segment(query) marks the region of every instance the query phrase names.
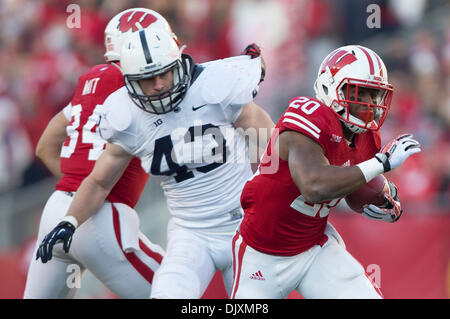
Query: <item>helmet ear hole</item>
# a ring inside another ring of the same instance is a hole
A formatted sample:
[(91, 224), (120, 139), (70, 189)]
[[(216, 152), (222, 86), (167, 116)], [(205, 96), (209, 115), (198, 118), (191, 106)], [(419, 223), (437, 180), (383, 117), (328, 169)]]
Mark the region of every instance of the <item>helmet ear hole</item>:
[(322, 85), (322, 88), (325, 94), (328, 95), (328, 88), (324, 85)]

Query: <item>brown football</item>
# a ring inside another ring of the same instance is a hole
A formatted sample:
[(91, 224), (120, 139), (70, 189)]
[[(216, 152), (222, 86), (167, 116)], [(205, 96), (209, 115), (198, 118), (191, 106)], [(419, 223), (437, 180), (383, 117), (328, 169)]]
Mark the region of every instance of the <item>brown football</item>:
[(378, 206), (383, 205), (385, 201), (384, 194), (389, 191), (389, 187), (386, 178), (382, 175), (378, 175), (370, 181), (352, 193), (345, 197), (346, 202), (350, 208), (356, 212), (361, 213), (363, 212), (363, 206), (367, 204), (373, 204)]

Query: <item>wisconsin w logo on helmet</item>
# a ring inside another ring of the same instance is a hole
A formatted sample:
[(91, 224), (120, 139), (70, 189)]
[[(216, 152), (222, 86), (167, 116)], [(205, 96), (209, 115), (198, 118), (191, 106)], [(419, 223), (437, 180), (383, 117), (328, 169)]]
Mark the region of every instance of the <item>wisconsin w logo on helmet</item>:
[(174, 40), (177, 41), (176, 35), (172, 31), (170, 26), (164, 17), (155, 11), (144, 8), (132, 8), (121, 12), (113, 17), (109, 22), (105, 29), (105, 58), (106, 62), (120, 61), (120, 51), (123, 40), (127, 35), (129, 33), (134, 33), (141, 29), (152, 28), (156, 28), (165, 30), (170, 33)]
[(133, 33), (138, 30), (138, 22), (142, 28), (147, 28), (151, 24), (157, 21), (157, 17), (145, 12), (141, 11), (131, 11), (127, 12), (120, 17), (119, 22), (118, 29), (122, 32), (128, 32), (131, 28)]
[(321, 72), (322, 73), (326, 72), (326, 67), (328, 66), (331, 72), (332, 76), (333, 76), (342, 68), (347, 65), (352, 63), (358, 59), (351, 53), (345, 50), (336, 50), (335, 52), (328, 57), (322, 65)]

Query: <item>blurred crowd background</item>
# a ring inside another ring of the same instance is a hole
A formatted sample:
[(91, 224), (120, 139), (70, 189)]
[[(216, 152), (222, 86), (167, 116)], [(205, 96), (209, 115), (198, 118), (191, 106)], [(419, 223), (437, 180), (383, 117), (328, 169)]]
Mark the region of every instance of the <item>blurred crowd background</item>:
[[(383, 143), (403, 132), (412, 132), (423, 145), (423, 152), (407, 161), (402, 168), (386, 175), (399, 186), (401, 200), (407, 213), (421, 215), (422, 221), (429, 216), (439, 216), (439, 224), (449, 225), (450, 203), (450, 1), (440, 0), (231, 0), (38, 0), (0, 0), (0, 264), (6, 275), (0, 278), (0, 286), (9, 287), (7, 292), (0, 292), (0, 297), (21, 297), (23, 287), (6, 283), (20, 276), (23, 282), (30, 253), (33, 249), (41, 211), (55, 184), (49, 172), (34, 155), (36, 143), (50, 119), (70, 101), (79, 76), (91, 66), (104, 62), (103, 31), (109, 19), (122, 10), (132, 7), (146, 7), (159, 12), (168, 20), (181, 43), (187, 45), (185, 51), (198, 63), (239, 54), (248, 43), (255, 42), (261, 46), (268, 72), (256, 100), (277, 121), (292, 97), (300, 95), (314, 96), (313, 85), (320, 62), (334, 48), (349, 44), (360, 44), (371, 48), (381, 56), (389, 70), (389, 79), (395, 89), (392, 107), (381, 131)], [(137, 209), (142, 213), (142, 224), (151, 239), (165, 246), (165, 224), (168, 218), (162, 193), (158, 187), (158, 181), (152, 178)], [(441, 254), (444, 274), (440, 296), (448, 298), (450, 285), (449, 266), (450, 236), (446, 234)], [(373, 12), (367, 10), (371, 3), (380, 7), (380, 27), (368, 28), (367, 20)], [(81, 11), (80, 27), (71, 28), (68, 20), (73, 11), (67, 9), (70, 4), (77, 4)], [(338, 213), (347, 209), (341, 206)]]

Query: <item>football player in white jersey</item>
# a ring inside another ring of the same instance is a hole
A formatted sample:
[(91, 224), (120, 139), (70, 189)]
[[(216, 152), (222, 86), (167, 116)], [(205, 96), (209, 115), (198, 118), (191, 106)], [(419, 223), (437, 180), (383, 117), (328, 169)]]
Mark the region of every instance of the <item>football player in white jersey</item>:
[[(253, 100), (264, 74), (262, 59), (255, 45), (249, 47), (241, 56), (196, 65), (190, 56), (183, 54), (179, 47), (166, 31), (145, 29), (129, 36), (122, 47), (121, 63), (126, 85), (113, 93), (105, 100), (104, 109), (99, 126), (102, 135), (108, 142), (92, 173), (83, 181), (66, 215), (66, 221), (80, 225), (97, 210), (133, 156), (140, 157), (145, 172), (162, 177), (161, 183), (172, 218), (168, 226), (168, 240), (164, 259), (154, 278), (151, 298), (200, 298), (217, 270), (222, 271), (228, 294), (232, 283), (232, 237), (242, 217), (240, 202), (241, 191), (246, 181), (252, 174), (248, 156), (248, 147), (245, 134), (240, 134), (251, 129), (265, 131), (266, 138), (260, 138), (261, 148), (265, 147), (274, 124), (270, 117)], [(55, 241), (70, 242), (70, 238), (56, 235)], [(43, 248), (51, 251), (52, 245)]]

